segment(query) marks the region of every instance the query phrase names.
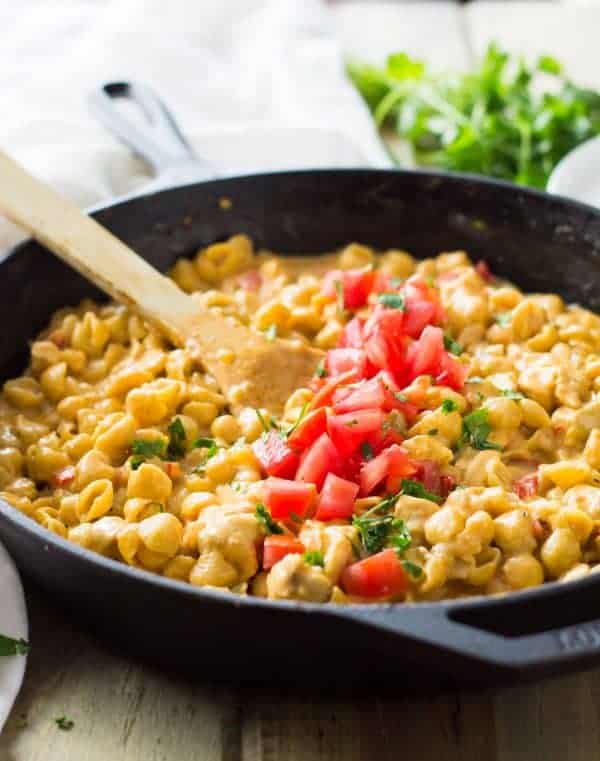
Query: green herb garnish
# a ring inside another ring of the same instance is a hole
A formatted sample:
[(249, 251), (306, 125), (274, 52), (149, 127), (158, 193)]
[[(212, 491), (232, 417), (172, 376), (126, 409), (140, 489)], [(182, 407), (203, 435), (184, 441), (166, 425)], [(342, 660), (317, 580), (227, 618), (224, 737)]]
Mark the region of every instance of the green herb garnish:
[(403, 551), (410, 543), (410, 534), (403, 521), (395, 518), (390, 512), (401, 494), (395, 494), (384, 498), (375, 506), (361, 515), (353, 517), (352, 523), (358, 530), (363, 549), (369, 555), (377, 553), (387, 547), (394, 547), (397, 552)]
[(302, 407), (300, 411), (299, 415), (295, 423), (288, 429), (286, 433), (286, 437), (289, 437), (298, 427), (301, 422), (305, 416), (308, 408), (308, 402), (305, 402)]
[(381, 293), (378, 298), (379, 303), (388, 308), (398, 309), (402, 311), (406, 311), (405, 302), (404, 298), (402, 294), (393, 292), (387, 293)]
[(418, 565), (407, 560), (403, 559), (401, 562), (404, 569), (411, 577), (415, 578), (419, 578), (423, 573), (422, 568)]
[(261, 503), (257, 503), (255, 510), (255, 515), (260, 524), (263, 526), (267, 535), (278, 534), (282, 534), (283, 530), (276, 521), (274, 521), (267, 507)]
[(408, 399), (407, 395), (401, 392), (394, 392), (394, 395), (396, 399), (402, 403), (407, 403)]
[(361, 443), (360, 448), (361, 453), (364, 459), (368, 461), (372, 460), (374, 457), (374, 451), (372, 446), (369, 442), (365, 441)]
[(509, 312), (500, 313), (494, 316), (494, 319), (497, 324), (502, 327), (507, 327), (510, 323), (512, 319), (512, 312), (508, 311)]
[(328, 373), (325, 367), (325, 364), (324, 359), (321, 359), (316, 369), (315, 373), (319, 378), (323, 378), (328, 376)]
[(301, 523), (303, 522), (303, 518), (296, 513), (292, 511), (289, 515), (291, 520), (296, 523)]
[(412, 148), (417, 163), (453, 171), (473, 172), (505, 179), (523, 185), (545, 188), (550, 173), (564, 155), (581, 143), (600, 133), (600, 93), (578, 86), (566, 78), (559, 62), (549, 56), (543, 55), (531, 66), (521, 57), (512, 56), (491, 43), (477, 68), (465, 73), (428, 71), (424, 63), (401, 52), (389, 56), (383, 67), (354, 62), (347, 64), (349, 76), (369, 106), (378, 127), (395, 130)]
[(435, 494), (427, 490), (421, 482), (408, 479), (403, 479), (401, 483), (401, 492), (406, 495), (429, 500), (438, 504), (442, 503), (442, 498)]
[(131, 448), (133, 455), (130, 460), (130, 465), (133, 470), (137, 470), (147, 459), (153, 457), (164, 458), (166, 452), (167, 446), (164, 440), (160, 439), (146, 440), (142, 440), (134, 439)]
[(462, 346), (455, 341), (448, 335), (444, 335), (443, 342), (444, 340), (444, 346), (446, 350), (459, 357), (463, 352)]
[(443, 400), (441, 407), (442, 413), (447, 415), (454, 411), (458, 410), (458, 404), (452, 399), (447, 398)]
[(64, 731), (69, 731), (73, 729), (74, 725), (74, 721), (65, 715), (63, 715), (54, 719), (54, 721), (58, 727), (60, 729)]
[(427, 435), (435, 436), (436, 435), (440, 432), (439, 431), (437, 428), (434, 428), (427, 431)]
[(211, 438), (204, 438), (202, 437), (195, 440), (192, 445), (192, 449), (201, 448), (205, 448), (208, 450), (205, 457), (205, 461), (215, 456), (218, 450), (218, 447), (215, 440)]
[(30, 644), (25, 639), (21, 638), (17, 639), (0, 634), (0, 657), (3, 656), (26, 655), (30, 649)]
[(324, 567), (324, 557), (322, 552), (318, 551), (311, 551), (303, 553), (302, 557), (304, 561), (311, 566), (315, 566)]
[(501, 451), (502, 447), (499, 444), (489, 441), (488, 436), (491, 430), (491, 426), (488, 420), (488, 410), (484, 408), (480, 408), (463, 418), (463, 428), (460, 443), (463, 445), (467, 444), (478, 450), (486, 450), (491, 449)]
[(176, 459), (185, 456), (186, 450), (186, 434), (184, 426), (180, 418), (176, 417), (167, 428), (169, 436), (169, 441), (167, 449), (167, 457), (171, 459)]
[(165, 441), (161, 439), (147, 440), (139, 440), (133, 440), (131, 448), (134, 455), (140, 455), (146, 457), (162, 457), (164, 454), (166, 449), (166, 445)]
[(275, 341), (277, 334), (277, 324), (272, 324), (264, 331), (266, 339), (271, 342)]
[(525, 398), (523, 394), (512, 389), (502, 389), (502, 395), (510, 399), (518, 401), (522, 400)]
[(264, 417), (259, 409), (255, 409), (256, 414), (263, 428), (264, 432), (265, 433), (269, 433), (271, 429), (267, 422), (266, 422)]

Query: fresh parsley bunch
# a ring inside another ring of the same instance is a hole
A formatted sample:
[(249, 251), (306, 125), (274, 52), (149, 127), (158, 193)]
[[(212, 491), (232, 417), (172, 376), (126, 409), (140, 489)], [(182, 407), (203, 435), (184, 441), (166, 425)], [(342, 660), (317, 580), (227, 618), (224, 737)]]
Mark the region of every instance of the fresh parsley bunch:
[(417, 163), (454, 171), (479, 173), (543, 189), (553, 169), (563, 156), (583, 141), (600, 133), (600, 93), (579, 87), (565, 77), (559, 62), (550, 56), (541, 56), (535, 65), (530, 66), (521, 58), (515, 58), (491, 44), (478, 68), (468, 73), (430, 73), (423, 62), (412, 59), (402, 51), (390, 56), (383, 68), (356, 62), (349, 63), (347, 69), (350, 77), (370, 107), (378, 127), (390, 127), (411, 145)]

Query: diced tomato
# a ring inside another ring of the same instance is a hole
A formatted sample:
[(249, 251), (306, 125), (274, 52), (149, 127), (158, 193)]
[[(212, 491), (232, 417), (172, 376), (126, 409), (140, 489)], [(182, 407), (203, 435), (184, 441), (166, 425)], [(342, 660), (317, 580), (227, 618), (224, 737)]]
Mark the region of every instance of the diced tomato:
[(419, 275), (410, 277), (402, 289), (405, 300), (405, 323), (404, 330), (408, 336), (417, 339), (427, 324), (440, 324), (444, 319), (444, 313), (441, 304), (438, 290), (427, 284), (423, 278)]
[(313, 483), (307, 483), (274, 477), (265, 480), (263, 495), (264, 501), (274, 519), (289, 519), (291, 512), (302, 518), (306, 517), (316, 497), (316, 491)]
[(402, 480), (409, 477), (413, 476), (415, 472), (415, 464), (409, 459), (408, 452), (398, 445), (392, 445), (386, 450), (388, 453), (388, 473), (386, 481), (386, 492), (391, 493), (398, 492), (401, 488)]
[(181, 466), (178, 462), (174, 461), (169, 461), (164, 463), (164, 468), (166, 473), (171, 480), (175, 480), (181, 477), (183, 473)]
[(353, 382), (358, 380), (358, 373), (354, 370), (350, 370), (334, 378), (327, 380), (325, 384), (316, 392), (309, 406), (311, 410), (330, 405), (335, 391), (339, 387)]
[(360, 479), (361, 493), (367, 497), (383, 480), (387, 478), (386, 487), (389, 491), (398, 491), (401, 480), (415, 473), (415, 467), (410, 460), (406, 451), (396, 444), (392, 444), (370, 461), (364, 464), (361, 470)]
[(467, 373), (467, 367), (445, 351), (442, 354), (440, 362), (440, 370), (436, 378), (436, 384), (449, 387), (457, 391), (461, 391), (463, 389)]
[(422, 483), (426, 490), (438, 496), (441, 492), (441, 477), (439, 463), (430, 460), (414, 461), (416, 468), (414, 478)]
[(354, 507), (354, 502), (357, 496), (359, 489), (358, 485), (331, 473), (329, 473), (326, 478), (322, 489), (317, 508), (315, 519), (324, 521), (340, 519), (348, 519), (352, 516)]
[(331, 415), (328, 419), (328, 431), (330, 438), (340, 455), (348, 456), (354, 453), (363, 442), (367, 441), (374, 435), (380, 432), (384, 419), (384, 414), (381, 410), (371, 409), (369, 410), (359, 410), (339, 415)]
[(424, 329), (419, 339), (411, 346), (410, 357), (410, 372), (412, 379), (421, 375), (429, 374), (435, 377), (440, 373), (441, 367), (441, 358), (444, 351), (443, 333), (441, 328), (427, 325)]
[(388, 293), (398, 291), (398, 287), (401, 283), (400, 279), (388, 273), (383, 272), (380, 270), (375, 271), (375, 278), (373, 288), (373, 292), (378, 293)]
[(362, 335), (364, 320), (358, 317), (355, 317), (347, 323), (342, 332), (338, 345), (343, 348), (354, 348), (361, 349), (363, 346), (363, 335)]
[(320, 407), (303, 418), (293, 432), (289, 435), (287, 443), (290, 448), (297, 451), (303, 451), (307, 448), (321, 435), (327, 430), (327, 414), (324, 407)]
[(298, 469), (296, 475), (296, 480), (315, 484), (318, 490), (320, 490), (327, 474), (331, 472), (341, 475), (343, 472), (343, 463), (337, 450), (327, 433), (323, 433), (303, 455)]
[(393, 549), (386, 549), (381, 552), (346, 567), (341, 576), (341, 586), (347, 594), (360, 597), (375, 598), (385, 598), (401, 596), (408, 588), (408, 580), (401, 562), (396, 553)]
[(337, 298), (336, 282), (341, 284), (343, 291), (345, 309), (358, 309), (366, 304), (374, 284), (375, 272), (372, 270), (354, 269), (356, 270), (334, 270), (330, 272), (324, 277), (322, 290), (324, 294), (331, 298)]
[(54, 473), (51, 480), (53, 485), (58, 488), (63, 488), (74, 482), (76, 475), (76, 471), (73, 466), (69, 465)]
[(393, 373), (398, 373), (404, 368), (407, 342), (404, 329), (404, 312), (399, 309), (387, 309), (378, 304), (364, 325), (363, 334), (365, 341), (365, 351), (370, 362), (377, 368), (391, 371)]
[(527, 499), (536, 495), (538, 490), (539, 482), (538, 472), (533, 472), (535, 473), (528, 474), (514, 481), (513, 485), (513, 489), (520, 499)]
[(344, 413), (362, 409), (382, 409), (385, 404), (385, 391), (379, 378), (375, 377), (367, 381), (365, 381), (348, 388), (341, 388), (336, 391), (333, 396), (333, 406), (336, 413)]
[(445, 500), (451, 492), (456, 488), (456, 480), (454, 476), (447, 474), (443, 474), (440, 478), (440, 490), (439, 495)]
[(421, 334), (425, 326), (433, 322), (436, 310), (435, 304), (425, 301), (415, 300), (407, 303), (404, 324), (404, 328), (407, 335), (413, 338), (418, 338)]
[(263, 281), (261, 273), (255, 269), (253, 270), (249, 270), (238, 275), (237, 280), (238, 285), (244, 290), (249, 291), (259, 291)]
[(335, 377), (352, 370), (356, 371), (358, 377), (364, 377), (366, 369), (367, 356), (363, 350), (354, 348), (336, 348), (328, 351), (325, 362), (325, 366), (330, 376)]
[(479, 275), (484, 281), (489, 282), (494, 278), (487, 262), (483, 260), (479, 260), (475, 265), (475, 269)]
[(288, 554), (299, 554), (304, 553), (305, 549), (304, 545), (292, 536), (282, 535), (270, 535), (265, 538), (263, 546), (263, 557), (262, 566), (264, 570), (269, 570), (279, 561)]
[(282, 478), (290, 478), (294, 476), (299, 463), (299, 456), (281, 437), (277, 432), (272, 431), (264, 434), (252, 444), (252, 448), (265, 473), (270, 476), (278, 476)]

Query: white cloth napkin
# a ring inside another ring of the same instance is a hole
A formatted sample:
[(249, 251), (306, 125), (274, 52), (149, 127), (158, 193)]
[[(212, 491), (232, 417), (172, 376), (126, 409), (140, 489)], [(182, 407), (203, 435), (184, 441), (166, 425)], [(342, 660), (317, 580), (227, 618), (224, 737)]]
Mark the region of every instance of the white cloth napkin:
[[(0, 129), (0, 146), (83, 206), (130, 189), (139, 181), (140, 168), (91, 117), (84, 102), (88, 91), (104, 81), (136, 79), (150, 85), (164, 98), (193, 142), (201, 147), (207, 135), (234, 130), (315, 127), (346, 135), (371, 165), (388, 166), (389, 158), (377, 137), (363, 102), (344, 77), (342, 52), (335, 36), (330, 11), (321, 0), (168, 0), (65, 0), (49, 3), (44, 0), (24, 0), (16, 13), (11, 4), (0, 4), (0, 27), (4, 30), (0, 61), (0, 87), (4, 104)], [(17, 231), (0, 224), (0, 248), (14, 241)], [(293, 165), (294, 143), (290, 144), (286, 166)]]
[[(328, 10), (321, 0), (71, 0), (21, 0), (15, 3), (0, 3), (0, 27), (3, 31), (0, 49), (0, 89), (3, 105), (0, 127), (0, 147), (84, 207), (129, 190), (144, 180), (144, 168), (98, 126), (88, 112), (84, 99), (91, 89), (109, 80), (138, 80), (152, 86), (166, 101), (198, 151), (221, 150), (222, 156), (205, 155), (224, 172), (235, 170), (352, 163), (357, 155), (374, 166), (386, 166), (390, 162), (374, 131), (365, 106), (344, 76), (342, 55)], [(18, 576), (9, 569), (0, 580), (0, 624), (7, 633), (25, 634), (24, 606)], [(4, 658), (0, 664), (0, 729), (19, 687), (23, 664)], [(0, 218), (0, 253), (20, 238), (20, 232)], [(314, 134), (301, 128), (325, 129), (316, 155)], [(232, 140), (223, 142), (223, 135), (235, 138), (234, 150)], [(235, 152), (233, 167), (228, 159)]]

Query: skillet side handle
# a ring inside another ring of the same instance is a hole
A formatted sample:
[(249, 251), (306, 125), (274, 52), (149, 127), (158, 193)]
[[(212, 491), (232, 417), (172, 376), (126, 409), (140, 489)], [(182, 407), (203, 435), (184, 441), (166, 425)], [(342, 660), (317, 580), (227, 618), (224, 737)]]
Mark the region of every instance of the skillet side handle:
[[(204, 162), (196, 156), (170, 111), (151, 88), (140, 82), (108, 82), (90, 93), (87, 100), (92, 113), (101, 123), (106, 128), (137, 155), (147, 162), (156, 175), (162, 175), (190, 164), (194, 165), (197, 180), (213, 178), (217, 175), (208, 162)], [(118, 99), (133, 104), (143, 115), (145, 121), (135, 120), (125, 115), (114, 103)], [(205, 178), (201, 177), (203, 164), (205, 168)]]
[(508, 676), (530, 671), (556, 670), (562, 665), (568, 666), (587, 662), (600, 657), (600, 620), (593, 621), (522, 636), (506, 636), (452, 619), (452, 608), (441, 603), (429, 604), (374, 606), (331, 606), (329, 613), (401, 638), (421, 642), (449, 655), (459, 656), (475, 667), (479, 664), (485, 664)]

